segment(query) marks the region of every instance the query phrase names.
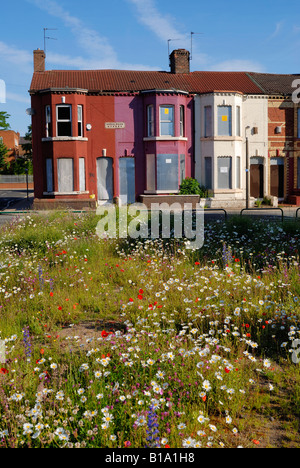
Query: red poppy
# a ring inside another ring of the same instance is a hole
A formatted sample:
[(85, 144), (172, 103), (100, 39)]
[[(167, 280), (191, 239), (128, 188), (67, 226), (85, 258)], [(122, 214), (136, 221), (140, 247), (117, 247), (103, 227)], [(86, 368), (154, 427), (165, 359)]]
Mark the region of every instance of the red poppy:
[(143, 295), (139, 294), (138, 297), (139, 300), (142, 300), (143, 299)]
[(50, 292), (50, 296), (53, 297), (54, 293), (53, 295), (53, 292)]
[(142, 294), (144, 293), (143, 289), (139, 289), (139, 294), (143, 295)]
[(0, 370), (0, 374), (7, 374), (9, 371), (5, 368), (1, 368)]
[(225, 366), (225, 371), (226, 373), (230, 373), (230, 370), (226, 367)]
[(41, 353), (43, 355), (45, 351), (44, 351), (43, 347), (40, 351), (40, 355)]
[(104, 329), (101, 333), (101, 335), (104, 339), (105, 338), (108, 336), (108, 331), (107, 333)]
[(62, 310), (62, 307), (60, 306), (59, 305), (58, 310)]
[(133, 302), (135, 301), (131, 298), (129, 298), (129, 302)]
[(170, 448), (170, 446), (171, 445), (167, 444), (163, 447), (166, 448)]

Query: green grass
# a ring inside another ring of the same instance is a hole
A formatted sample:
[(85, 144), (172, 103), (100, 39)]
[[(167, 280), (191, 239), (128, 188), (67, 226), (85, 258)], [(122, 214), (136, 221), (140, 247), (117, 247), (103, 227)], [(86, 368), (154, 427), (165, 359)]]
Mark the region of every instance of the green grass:
[[(112, 447), (213, 447), (299, 447), (300, 385), (299, 365), (292, 361), (292, 342), (299, 338), (299, 223), (276, 224), (238, 217), (205, 226), (205, 245), (198, 251), (186, 250), (184, 241), (176, 239), (154, 240), (147, 239), (100, 240), (95, 234), (99, 216), (55, 212), (48, 216), (30, 216), (1, 230), (0, 255), (0, 338), (6, 342), (6, 361), (0, 373), (0, 447)], [(150, 432), (149, 414), (151, 406), (156, 415), (158, 427), (157, 440)], [(29, 327), (29, 340), (23, 333)]]

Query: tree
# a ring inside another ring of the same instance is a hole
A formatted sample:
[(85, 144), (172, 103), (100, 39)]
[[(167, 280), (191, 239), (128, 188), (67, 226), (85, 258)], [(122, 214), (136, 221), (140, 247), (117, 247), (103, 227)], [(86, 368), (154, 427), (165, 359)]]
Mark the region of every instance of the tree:
[(9, 125), (8, 120), (10, 116), (11, 115), (6, 112), (2, 111), (0, 113), (0, 130), (6, 130), (10, 129), (10, 123)]
[(8, 149), (4, 143), (2, 142), (0, 142), (0, 171), (3, 171), (3, 169), (6, 169), (6, 157), (8, 153)]
[(29, 161), (32, 160), (32, 125), (28, 125), (28, 130), (24, 137), (25, 142), (26, 143), (22, 144), (22, 148), (25, 153), (24, 156), (25, 159)]

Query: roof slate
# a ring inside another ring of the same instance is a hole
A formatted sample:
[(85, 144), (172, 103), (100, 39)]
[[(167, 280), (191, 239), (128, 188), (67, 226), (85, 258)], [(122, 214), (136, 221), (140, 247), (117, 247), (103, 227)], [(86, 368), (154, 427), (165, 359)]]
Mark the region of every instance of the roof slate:
[(164, 90), (175, 89), (198, 94), (221, 91), (233, 91), (248, 94), (262, 94), (261, 88), (244, 72), (214, 72), (206, 71), (194, 72), (187, 74), (173, 74), (168, 72), (150, 71), (112, 70), (52, 70), (54, 71), (37, 72), (33, 74), (30, 90), (31, 94), (51, 88), (67, 88), (85, 89), (91, 92), (137, 92), (154, 89), (159, 90)]
[(263, 89), (266, 94), (271, 94), (290, 95), (294, 92), (296, 87), (292, 85), (295, 79), (300, 79), (300, 75), (286, 74), (288, 75), (278, 74), (274, 74), (252, 73), (247, 74)]

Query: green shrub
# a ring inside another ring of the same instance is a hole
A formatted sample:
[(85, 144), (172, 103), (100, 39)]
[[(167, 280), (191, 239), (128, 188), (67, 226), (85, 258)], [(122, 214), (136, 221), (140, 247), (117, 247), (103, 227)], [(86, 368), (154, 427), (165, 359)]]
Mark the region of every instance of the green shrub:
[(184, 179), (180, 187), (179, 195), (191, 195), (195, 194), (196, 195), (200, 195), (201, 198), (207, 197), (207, 190), (205, 187), (201, 187), (199, 183), (196, 179), (190, 178), (188, 178)]

